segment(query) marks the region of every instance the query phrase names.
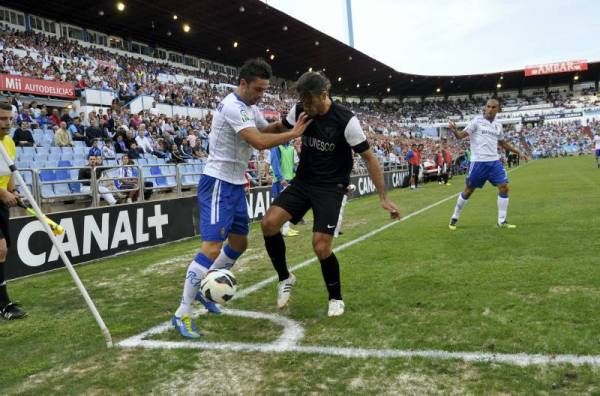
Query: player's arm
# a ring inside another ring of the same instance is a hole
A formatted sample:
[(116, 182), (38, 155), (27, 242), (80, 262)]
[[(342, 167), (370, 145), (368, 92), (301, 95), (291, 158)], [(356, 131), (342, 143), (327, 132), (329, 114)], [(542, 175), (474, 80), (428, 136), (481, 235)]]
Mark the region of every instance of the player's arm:
[(527, 160), (529, 159), (527, 155), (523, 154), (521, 151), (516, 148), (509, 142), (505, 140), (500, 140), (499, 139), (498, 144), (506, 150), (507, 150), (514, 153), (520, 157), (525, 159)]
[(382, 208), (388, 211), (393, 219), (399, 219), (400, 215), (399, 211), (395, 204), (387, 196), (382, 169), (376, 156), (370, 148), (368, 148), (359, 154), (365, 163), (366, 165), (369, 176), (373, 182), (378, 192)]
[(450, 131), (451, 131), (458, 140), (462, 139), (468, 136), (469, 134), (464, 130), (466, 129), (460, 130), (454, 121), (450, 121), (449, 126)]
[(306, 114), (302, 113), (298, 119), (294, 127), (290, 131), (279, 133), (262, 133), (255, 127), (249, 127), (241, 130), (239, 134), (248, 144), (258, 150), (262, 150), (267, 149), (289, 142), (289, 141), (302, 135), (312, 120), (309, 120)]
[(6, 189), (0, 188), (0, 201), (6, 205), (10, 207), (16, 206), (19, 196), (14, 185), (12, 178), (9, 181)]
[(282, 133), (287, 131), (292, 128), (290, 128), (286, 127), (282, 121), (277, 121), (271, 123), (264, 128), (260, 129), (260, 132), (264, 134), (275, 134)]
[(365, 163), (367, 168), (368, 173), (374, 184), (378, 192), (382, 208), (389, 212), (393, 219), (400, 219), (399, 211), (395, 204), (387, 197), (382, 169), (376, 156), (371, 149), (364, 133), (357, 118), (353, 116), (348, 123), (344, 132), (344, 136), (348, 144), (352, 147), (353, 151), (359, 154)]

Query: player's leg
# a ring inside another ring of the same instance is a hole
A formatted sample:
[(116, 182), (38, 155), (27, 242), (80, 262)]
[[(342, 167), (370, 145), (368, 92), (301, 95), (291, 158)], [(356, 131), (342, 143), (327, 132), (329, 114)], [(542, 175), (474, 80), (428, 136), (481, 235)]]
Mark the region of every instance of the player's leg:
[(344, 310), (344, 304), (341, 291), (341, 281), (339, 265), (337, 258), (332, 249), (333, 237), (341, 208), (344, 195), (343, 191), (314, 191), (311, 193), (314, 217), (313, 236), (313, 249), (320, 262), (323, 279), (328, 292), (328, 299), (329, 303), (328, 316), (339, 316), (343, 314)]
[(498, 214), (497, 225), (501, 228), (507, 228), (512, 229), (516, 228), (516, 225), (510, 224), (507, 220), (507, 214), (509, 202), (509, 188), (507, 183), (503, 183), (498, 185), (498, 200), (497, 198)]
[(296, 183), (289, 186), (274, 200), (261, 222), (261, 227), (265, 243), (265, 247), (279, 279), (277, 304), (278, 308), (282, 308), (286, 306), (291, 295), (291, 290), (296, 282), (296, 278), (294, 274), (290, 273), (287, 266), (285, 241), (280, 231), (282, 225), (287, 221), (291, 221), (295, 224), (302, 218), (310, 206), (310, 203), (304, 191)]
[(415, 167), (414, 173), (415, 175), (414, 182), (414, 186), (415, 190), (418, 189), (419, 180), (420, 172), (420, 166), (418, 165), (413, 166)]
[(481, 188), (485, 183), (487, 175), (484, 163), (472, 162), (469, 169), (469, 172), (465, 181), (465, 189), (459, 194), (449, 225), (449, 230), (455, 230), (461, 213), (475, 189), (476, 188)]
[(414, 190), (415, 188), (415, 169), (413, 165), (411, 164), (409, 164), (409, 168), (410, 186), (411, 190)]
[(23, 309), (11, 301), (8, 295), (6, 283), (6, 258), (8, 251), (8, 247), (11, 241), (7, 240), (8, 234), (8, 221), (9, 217), (8, 212), (8, 208), (3, 205), (0, 208), (0, 316), (8, 320), (24, 318), (27, 314)]
[(507, 214), (509, 203), (509, 189), (508, 184), (509, 182), (507, 173), (500, 161), (496, 161), (492, 164), (488, 179), (492, 184), (497, 186), (498, 191), (497, 205), (498, 209), (497, 226), (503, 228), (516, 228), (515, 225), (508, 223), (507, 218)]
[(230, 269), (241, 254), (243, 254), (247, 248), (248, 243), (247, 236), (249, 232), (249, 219), (247, 209), (247, 203), (244, 188), (244, 186), (238, 186), (230, 185), (231, 189), (227, 201), (228, 203), (227, 210), (233, 214), (231, 226), (229, 228), (228, 244), (223, 247), (218, 255), (215, 259), (211, 269), (223, 268)]
[(200, 232), (202, 240), (201, 249), (189, 265), (186, 272), (181, 302), (172, 320), (174, 326), (182, 336), (189, 338), (198, 338), (200, 335), (191, 317), (192, 311), (192, 305), (196, 298), (202, 280), (221, 250), (223, 242), (227, 236), (228, 228), (233, 220), (233, 213), (227, 210), (226, 201), (227, 191), (224, 191), (223, 181), (207, 176), (202, 176), (198, 186), (198, 196)]

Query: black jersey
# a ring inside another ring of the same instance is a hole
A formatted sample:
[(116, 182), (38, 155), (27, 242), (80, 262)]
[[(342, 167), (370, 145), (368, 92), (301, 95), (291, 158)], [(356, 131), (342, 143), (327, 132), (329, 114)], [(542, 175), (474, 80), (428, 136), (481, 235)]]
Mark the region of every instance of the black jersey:
[[(314, 117), (302, 136), (302, 146), (300, 156), (300, 161), (296, 174), (296, 178), (306, 183), (316, 185), (340, 185), (347, 186), (353, 166), (353, 150), (359, 154), (365, 151), (370, 147), (358, 120), (352, 112), (341, 105), (332, 102), (330, 109), (326, 114)], [(283, 123), (286, 127), (291, 128), (295, 125), (297, 119), (303, 110), (302, 103), (297, 103), (289, 112)]]

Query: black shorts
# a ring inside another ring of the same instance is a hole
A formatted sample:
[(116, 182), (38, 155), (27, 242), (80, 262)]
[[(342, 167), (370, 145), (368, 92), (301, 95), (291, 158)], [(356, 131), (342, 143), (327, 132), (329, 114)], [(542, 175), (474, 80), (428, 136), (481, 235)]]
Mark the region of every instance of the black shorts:
[(318, 232), (333, 235), (338, 221), (341, 206), (345, 191), (345, 186), (339, 185), (328, 187), (315, 186), (296, 181), (293, 181), (273, 202), (272, 204), (281, 208), (288, 212), (291, 216), (291, 222), (296, 225), (303, 217), (310, 208), (312, 208), (314, 217), (313, 232)]
[(414, 165), (410, 164), (409, 167), (410, 176), (412, 177), (413, 176), (418, 177), (420, 169), (420, 166), (418, 165)]
[(9, 221), (9, 209), (5, 204), (0, 204), (0, 239), (5, 239), (6, 241), (7, 247), (10, 247)]

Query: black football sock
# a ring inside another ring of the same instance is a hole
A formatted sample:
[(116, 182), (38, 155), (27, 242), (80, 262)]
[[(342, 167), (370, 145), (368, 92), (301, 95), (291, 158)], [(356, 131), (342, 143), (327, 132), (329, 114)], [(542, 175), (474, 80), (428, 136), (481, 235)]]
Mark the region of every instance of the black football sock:
[(329, 299), (342, 300), (341, 291), (341, 284), (339, 267), (339, 263), (334, 253), (332, 253), (329, 257), (323, 260), (320, 260), (322, 273), (325, 284), (329, 294)]
[(8, 296), (5, 278), (5, 265), (7, 265), (3, 262), (0, 262), (0, 308), (4, 308), (10, 301), (9, 297)]
[(265, 247), (270, 258), (272, 262), (274, 269), (278, 272), (279, 281), (282, 281), (288, 278), (290, 274), (287, 267), (286, 258), (286, 248), (284, 240), (282, 235), (279, 231), (276, 235), (270, 236), (264, 236), (265, 243)]

